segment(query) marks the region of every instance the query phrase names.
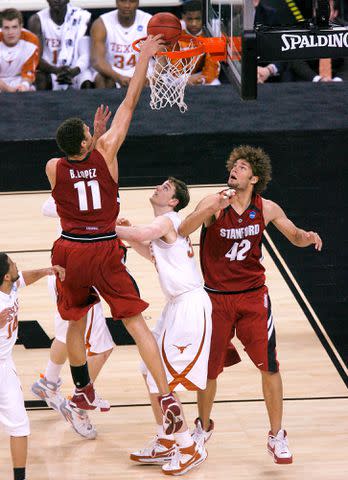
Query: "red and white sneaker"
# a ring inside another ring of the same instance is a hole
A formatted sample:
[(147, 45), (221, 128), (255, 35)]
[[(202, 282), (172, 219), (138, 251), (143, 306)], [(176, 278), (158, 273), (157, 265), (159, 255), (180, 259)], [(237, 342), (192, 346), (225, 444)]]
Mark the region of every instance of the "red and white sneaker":
[(70, 399), (69, 403), (71, 407), (83, 410), (98, 410), (102, 412), (110, 411), (110, 406), (109, 402), (100, 398), (95, 391), (92, 383), (90, 383), (82, 388), (75, 388), (74, 396)]
[(209, 426), (208, 431), (207, 431), (203, 429), (202, 421), (199, 417), (195, 419), (194, 424), (195, 422), (195, 427), (191, 435), (193, 440), (198, 444), (204, 445), (210, 438), (213, 432), (214, 428), (214, 421), (210, 419), (209, 422)]
[(197, 467), (206, 460), (208, 454), (204, 446), (193, 443), (193, 445), (189, 447), (183, 448), (176, 447), (176, 452), (169, 463), (164, 464), (162, 467), (162, 471), (167, 475), (172, 475), (176, 476), (184, 474), (190, 470)]
[(164, 395), (158, 397), (159, 402), (163, 415), (163, 425), (164, 431), (166, 435), (170, 435), (179, 431), (183, 424), (183, 419), (180, 406), (178, 402), (172, 393)]
[(175, 447), (175, 441), (162, 438), (160, 438), (156, 435), (146, 447), (131, 453), (130, 455), (130, 459), (137, 462), (145, 464), (154, 464), (161, 465), (169, 461), (170, 461), (176, 450)]
[(290, 464), (293, 462), (293, 458), (288, 446), (287, 433), (285, 430), (280, 430), (275, 437), (272, 433), (273, 432), (269, 432), (268, 437), (267, 449), (269, 454), (273, 457), (274, 462), (278, 464)]

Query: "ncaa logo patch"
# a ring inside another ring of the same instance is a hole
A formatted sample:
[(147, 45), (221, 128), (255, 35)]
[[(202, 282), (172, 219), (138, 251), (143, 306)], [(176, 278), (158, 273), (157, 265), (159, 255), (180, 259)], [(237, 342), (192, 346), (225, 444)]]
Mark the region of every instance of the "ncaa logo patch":
[(138, 25), (137, 29), (139, 32), (143, 30), (143, 26), (142, 25)]
[(251, 211), (249, 215), (250, 219), (254, 219), (256, 216), (256, 212), (255, 211)]

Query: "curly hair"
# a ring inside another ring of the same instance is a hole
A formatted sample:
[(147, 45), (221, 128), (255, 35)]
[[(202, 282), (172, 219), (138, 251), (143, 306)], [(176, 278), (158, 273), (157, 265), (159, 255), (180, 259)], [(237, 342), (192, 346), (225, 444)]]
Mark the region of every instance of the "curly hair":
[(247, 145), (242, 145), (233, 149), (226, 164), (227, 170), (230, 172), (237, 160), (242, 159), (246, 160), (250, 164), (253, 174), (259, 178), (258, 182), (254, 186), (254, 192), (259, 194), (265, 190), (272, 177), (272, 170), (270, 157), (265, 153), (263, 149), (254, 147)]
[(58, 128), (56, 132), (56, 141), (58, 146), (65, 154), (69, 156), (78, 155), (81, 150), (81, 142), (85, 139), (84, 126), (84, 122), (79, 118), (69, 118), (62, 123)]

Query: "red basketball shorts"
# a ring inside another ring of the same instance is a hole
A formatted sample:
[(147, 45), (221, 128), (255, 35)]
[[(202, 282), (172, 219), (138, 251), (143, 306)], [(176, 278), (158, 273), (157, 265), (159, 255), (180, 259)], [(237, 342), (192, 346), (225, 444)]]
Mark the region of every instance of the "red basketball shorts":
[(112, 317), (119, 319), (128, 318), (136, 315), (148, 308), (148, 303), (139, 298), (133, 279), (121, 261), (123, 257), (124, 252), (119, 240), (115, 239), (89, 243), (77, 242), (60, 238), (54, 243), (52, 251), (52, 265), (60, 265), (66, 269), (66, 277), (63, 283), (57, 280), (57, 302), (58, 310), (62, 318), (66, 320), (78, 320), (84, 316), (92, 306), (99, 301), (98, 295), (93, 287), (95, 287), (108, 304), (110, 308)]
[(223, 370), (224, 366), (228, 365), (226, 361), (231, 347), (231, 339), (236, 335), (242, 343), (245, 350), (253, 362), (262, 371), (277, 372), (279, 368), (276, 353), (276, 337), (269, 295), (267, 287), (264, 286), (256, 290), (238, 294), (219, 294), (208, 292), (212, 303), (212, 333), (208, 372), (208, 378), (215, 379)]

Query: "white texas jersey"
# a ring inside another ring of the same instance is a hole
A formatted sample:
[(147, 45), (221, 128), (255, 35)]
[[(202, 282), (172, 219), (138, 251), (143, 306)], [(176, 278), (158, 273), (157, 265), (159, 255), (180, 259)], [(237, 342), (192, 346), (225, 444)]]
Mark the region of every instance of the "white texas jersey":
[(0, 314), (4, 309), (10, 308), (9, 318), (4, 327), (0, 328), (0, 361), (9, 358), (11, 355), (13, 347), (16, 342), (18, 334), (18, 303), (17, 292), (18, 288), (26, 286), (21, 272), (19, 273), (20, 277), (13, 285), (11, 292), (7, 294), (0, 292)]
[[(167, 298), (175, 297), (183, 293), (202, 287), (202, 283), (201, 276), (195, 261), (193, 249), (189, 238), (184, 238), (178, 234), (175, 243), (169, 244), (160, 239), (151, 241), (150, 246), (150, 251), (157, 269), (162, 290)], [(177, 212), (169, 212), (165, 214), (172, 222), (177, 233), (181, 220)]]
[[(48, 7), (36, 13), (40, 19), (43, 42), (42, 49), (42, 58), (51, 64), (61, 66), (65, 63), (60, 60), (60, 55), (63, 45), (63, 41), (68, 45), (64, 47), (70, 49), (75, 52), (77, 51), (75, 47), (76, 40), (82, 38), (85, 34), (88, 22), (91, 16), (90, 12), (76, 7), (72, 7), (69, 3), (63, 25), (57, 25), (51, 18)], [(65, 64), (72, 65), (72, 60), (77, 60), (74, 56)]]
[(132, 43), (136, 40), (147, 36), (147, 25), (152, 15), (137, 9), (134, 24), (126, 28), (119, 23), (117, 9), (100, 16), (104, 24), (106, 31), (106, 60), (118, 74), (132, 78), (139, 53), (133, 50)]
[(39, 41), (36, 35), (22, 28), (20, 41), (14, 46), (9, 47), (3, 43), (1, 29), (0, 32), (0, 78), (9, 79), (15, 78), (17, 76), (21, 77), (24, 80), (33, 81), (35, 78), (35, 71), (39, 61)]

